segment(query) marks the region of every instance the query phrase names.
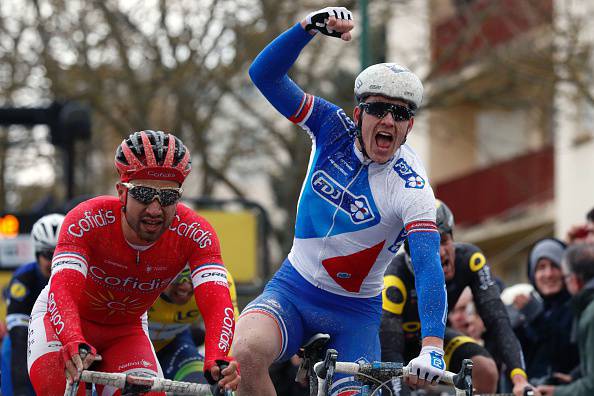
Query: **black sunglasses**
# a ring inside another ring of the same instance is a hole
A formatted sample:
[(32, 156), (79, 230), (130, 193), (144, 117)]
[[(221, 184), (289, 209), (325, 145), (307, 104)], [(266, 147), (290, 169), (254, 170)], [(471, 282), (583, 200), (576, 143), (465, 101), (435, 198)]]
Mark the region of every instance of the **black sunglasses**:
[(407, 107), (402, 105), (389, 103), (385, 102), (371, 102), (367, 103), (361, 103), (360, 106), (365, 112), (369, 114), (379, 118), (384, 118), (390, 111), (395, 121), (407, 121), (411, 119), (414, 115), (412, 111)]
[(181, 187), (177, 188), (157, 188), (148, 186), (132, 184), (133, 183), (122, 183), (128, 190), (131, 197), (145, 205), (149, 205), (156, 197), (162, 206), (169, 206), (175, 204), (181, 197), (183, 190)]

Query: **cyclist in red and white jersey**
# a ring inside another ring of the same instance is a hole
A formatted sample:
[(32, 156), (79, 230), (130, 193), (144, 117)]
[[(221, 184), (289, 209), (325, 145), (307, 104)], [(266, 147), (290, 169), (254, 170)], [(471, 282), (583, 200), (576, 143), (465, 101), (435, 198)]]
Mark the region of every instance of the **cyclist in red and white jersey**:
[[(228, 389), (235, 389), (240, 381), (237, 363), (228, 355), (234, 332), (234, 314), (216, 232), (209, 223), (179, 201), (182, 191), (181, 185), (191, 169), (190, 155), (184, 144), (175, 136), (158, 131), (142, 131), (131, 134), (117, 149), (115, 163), (121, 178), (116, 186), (119, 197), (102, 196), (83, 202), (67, 214), (62, 227), (52, 264), (50, 283), (41, 293), (32, 311), (28, 345), (28, 369), (35, 391), (43, 395), (63, 395), (66, 381), (78, 380), (81, 370), (94, 363), (93, 370), (162, 377), (163, 375), (148, 335), (146, 311), (187, 263), (191, 267), (195, 299), (204, 319), (206, 330), (204, 372), (208, 380)], [(117, 395), (118, 389), (99, 389), (100, 395)], [(90, 352), (83, 360), (79, 354), (82, 350)], [(221, 373), (219, 365), (229, 364)]]

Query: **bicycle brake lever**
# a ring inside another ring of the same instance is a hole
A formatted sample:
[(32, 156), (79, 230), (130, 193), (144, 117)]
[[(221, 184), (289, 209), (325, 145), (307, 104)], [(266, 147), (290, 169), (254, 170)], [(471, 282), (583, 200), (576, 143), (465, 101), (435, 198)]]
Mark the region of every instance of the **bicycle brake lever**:
[[(74, 396), (77, 394), (79, 386), (79, 381), (74, 381), (71, 383), (67, 383), (66, 389), (65, 391), (65, 395), (70, 396)], [(81, 344), (80, 346), (79, 344), (79, 354), (81, 361), (84, 361), (90, 350), (85, 344)]]
[[(219, 387), (218, 383), (212, 385), (211, 389), (213, 396), (232, 396), (232, 392), (233, 391), (222, 388)], [(222, 377), (222, 372), (229, 364), (227, 361), (223, 360), (215, 360), (215, 362), (219, 368), (220, 370), (221, 375)]]
[(308, 358), (303, 358), (303, 356), (295, 377), (295, 382), (302, 383), (306, 381), (309, 370), (310, 362)]
[(473, 362), (469, 359), (464, 359), (460, 370), (458, 374), (453, 377), (453, 384), (455, 388), (459, 389), (464, 391), (466, 396), (473, 396), (472, 374)]

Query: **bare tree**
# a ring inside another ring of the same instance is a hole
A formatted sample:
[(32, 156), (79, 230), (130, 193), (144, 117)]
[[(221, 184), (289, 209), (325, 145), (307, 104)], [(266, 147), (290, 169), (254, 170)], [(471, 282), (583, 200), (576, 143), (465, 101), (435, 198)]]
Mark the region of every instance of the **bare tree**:
[[(247, 69), (252, 60), (266, 44), (309, 12), (328, 4), (318, 0), (297, 1), (285, 0), (161, 0), (153, 7), (141, 1), (5, 0), (0, 6), (0, 100), (2, 104), (25, 105), (47, 103), (54, 99), (76, 99), (88, 103), (93, 110), (93, 131), (91, 143), (77, 146), (77, 155), (88, 167), (77, 166), (78, 192), (106, 193), (116, 179), (112, 164), (114, 147), (130, 132), (142, 129), (163, 129), (180, 135), (192, 151), (194, 169), (187, 184), (192, 195), (213, 196), (223, 191), (238, 197), (253, 195), (244, 181), (246, 176), (258, 174), (268, 179), (274, 193), (274, 207), (288, 221), (276, 223), (277, 238), (287, 247), (292, 235), (294, 214), (310, 151), (309, 139), (265, 104), (248, 79)], [(488, 102), (508, 106), (533, 106), (536, 99), (544, 117), (553, 104), (547, 99), (558, 77), (579, 83), (592, 99), (592, 87), (587, 66), (591, 59), (591, 49), (576, 39), (574, 47), (559, 61), (553, 57), (553, 42), (530, 36), (514, 49), (500, 45), (496, 51), (470, 51), (469, 41), (480, 39), (482, 25), (497, 12), (497, 8), (488, 6), (471, 15), (460, 6), (467, 25), (458, 39), (436, 53), (425, 81), (439, 85), (426, 100), (427, 108), (443, 108), (462, 101)], [(353, 103), (351, 83), (359, 69), (358, 54), (360, 44), (356, 35), (354, 42), (347, 44), (332, 40), (316, 39), (307, 47), (290, 74), (306, 91), (328, 98), (350, 112)], [(370, 6), (370, 27), (380, 33), (394, 11), (405, 12), (410, 0), (374, 0)], [(471, 66), (479, 57), (482, 65), (470, 79), (443, 78), (440, 70), (452, 60)], [(545, 10), (538, 8), (541, 1), (518, 2), (518, 7), (533, 7), (523, 13), (543, 21), (544, 31), (553, 29)], [(21, 147), (38, 146), (30, 131), (22, 134)], [(560, 77), (556, 74), (554, 62), (563, 62), (569, 71)], [(561, 33), (576, 37), (581, 27), (577, 24)], [(1, 185), (4, 196), (6, 190), (18, 191), (18, 184)], [(348, 0), (342, 4), (358, 12), (356, 0)], [(6, 145), (0, 145), (0, 170), (4, 163)], [(381, 40), (374, 40), (378, 59), (382, 58)], [(50, 161), (55, 154), (37, 150)]]

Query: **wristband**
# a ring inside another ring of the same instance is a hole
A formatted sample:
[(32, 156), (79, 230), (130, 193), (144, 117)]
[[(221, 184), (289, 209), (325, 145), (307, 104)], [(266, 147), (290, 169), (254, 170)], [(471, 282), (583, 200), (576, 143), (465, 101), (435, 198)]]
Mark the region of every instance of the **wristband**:
[(527, 379), (527, 375), (523, 369), (519, 368), (514, 368), (510, 373), (510, 379), (514, 380), (513, 379), (513, 377), (517, 375), (520, 375), (526, 379)]

